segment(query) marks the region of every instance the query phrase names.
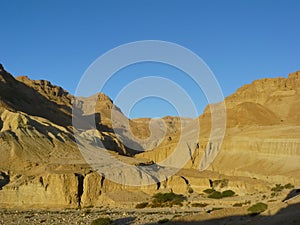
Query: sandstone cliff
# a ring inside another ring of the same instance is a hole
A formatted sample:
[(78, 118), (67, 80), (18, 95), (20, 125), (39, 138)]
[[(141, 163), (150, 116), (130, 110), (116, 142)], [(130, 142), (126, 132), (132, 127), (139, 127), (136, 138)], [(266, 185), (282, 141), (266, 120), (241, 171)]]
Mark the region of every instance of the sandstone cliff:
[[(251, 84), (243, 86), (235, 93), (225, 99), (227, 124), (226, 133), (222, 144), (213, 140), (209, 140), (211, 129), (211, 115), (210, 106), (207, 107), (204, 112), (199, 118), (201, 131), (198, 143), (192, 143), (192, 145), (183, 147), (181, 151), (186, 151), (195, 150), (190, 160), (185, 167), (189, 168), (202, 169), (206, 162), (210, 162), (210, 157), (206, 155), (209, 152), (219, 152), (213, 163), (209, 166), (208, 170), (215, 171), (222, 174), (252, 177), (274, 182), (278, 182), (289, 181), (299, 185), (300, 179), (299, 173), (300, 151), (299, 141), (300, 136), (299, 123), (300, 75), (299, 71), (289, 75), (288, 78), (280, 78), (264, 79), (255, 81)], [(180, 135), (173, 135), (170, 141), (152, 151), (140, 154), (136, 157), (152, 159), (157, 163), (161, 162), (171, 155)]]
[[(240, 195), (269, 190), (274, 183), (289, 183), (300, 185), (299, 163), (300, 159), (300, 112), (300, 72), (292, 73), (286, 78), (279, 78), (258, 80), (237, 90), (237, 92), (225, 99), (227, 126), (224, 142), (220, 143), (218, 138), (209, 139), (211, 131), (211, 106), (207, 107), (203, 114), (196, 120), (184, 118), (168, 117), (157, 120), (147, 118), (128, 120), (110, 98), (102, 93), (86, 98), (73, 96), (61, 88), (46, 81), (34, 81), (25, 76), (15, 78), (0, 66), (0, 207), (60, 207), (99, 206), (106, 204), (115, 205), (120, 203), (146, 201), (152, 193), (173, 191), (187, 195), (191, 192), (200, 193), (211, 186), (212, 181), (226, 180), (226, 188), (230, 188)], [(126, 166), (117, 167), (107, 160), (103, 159), (103, 165), (88, 166), (84, 153), (79, 151), (77, 142), (83, 140), (90, 148), (88, 158), (96, 158), (108, 152), (111, 157), (131, 166), (128, 170)], [(165, 170), (165, 160), (177, 151), (175, 156), (167, 161), (171, 165), (181, 165), (183, 158), (176, 156), (178, 153), (188, 159), (176, 173), (171, 175)], [(195, 126), (199, 122), (200, 134), (194, 132)], [(104, 164), (110, 165), (110, 170), (100, 170)], [(72, 114), (76, 119), (76, 127), (72, 127)], [(155, 171), (160, 169), (166, 173), (157, 175)], [(215, 153), (216, 158), (212, 163), (211, 152)], [(127, 185), (135, 181), (141, 185)], [(74, 133), (78, 134), (79, 140), (75, 140)], [(120, 183), (110, 178), (122, 179)], [(99, 143), (104, 147), (99, 149)], [(124, 120), (129, 125), (123, 124)]]

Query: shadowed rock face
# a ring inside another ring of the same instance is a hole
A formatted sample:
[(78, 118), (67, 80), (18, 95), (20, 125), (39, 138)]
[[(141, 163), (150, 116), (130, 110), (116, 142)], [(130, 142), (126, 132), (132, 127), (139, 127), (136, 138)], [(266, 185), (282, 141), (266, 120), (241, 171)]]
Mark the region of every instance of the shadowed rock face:
[(36, 116), (44, 118), (58, 125), (66, 127), (71, 127), (71, 108), (65, 105), (60, 105), (59, 102), (51, 101), (49, 100), (50, 96), (46, 97), (37, 90), (17, 80), (3, 69), (0, 75), (1, 102), (3, 107), (9, 110), (14, 111), (18, 111), (23, 112), (31, 116)]
[[(292, 183), (300, 186), (299, 162), (300, 158), (300, 101), (300, 72), (292, 73), (286, 78), (262, 79), (242, 87), (235, 93), (225, 99), (227, 110), (227, 127), (224, 143), (218, 143), (208, 139), (211, 131), (211, 117), (209, 105), (198, 119), (201, 127), (199, 141), (195, 143), (188, 140), (180, 146), (180, 150), (186, 153), (190, 158), (182, 170), (173, 176), (167, 177), (159, 181), (152, 177), (147, 166), (158, 164), (171, 155), (178, 145), (181, 135), (189, 136), (188, 132), (183, 134), (181, 128), (182, 123), (191, 133), (195, 120), (185, 118), (167, 117), (154, 121), (149, 118), (143, 118), (128, 121), (130, 132), (118, 123), (119, 119), (127, 119), (109, 97), (102, 93), (86, 98), (74, 97), (62, 88), (43, 80), (39, 81), (31, 80), (25, 76), (15, 78), (0, 65), (0, 207), (71, 207), (109, 204), (116, 205), (122, 192), (147, 200), (147, 196), (159, 191), (173, 191), (177, 193), (187, 194), (191, 189), (198, 193), (210, 187), (210, 180), (228, 179), (227, 187), (239, 194), (267, 191), (272, 183)], [(101, 142), (111, 155), (121, 161), (135, 166), (130, 170), (119, 171), (113, 167), (109, 173), (123, 178), (121, 184), (111, 181), (103, 171), (96, 172), (87, 164), (78, 148), (73, 132), (78, 132), (94, 149)], [(135, 173), (139, 167), (147, 173), (135, 179), (146, 178), (153, 181), (153, 185), (137, 187), (127, 186), (125, 182), (133, 177), (122, 173)], [(160, 123), (163, 121), (166, 126), (166, 134), (160, 142), (151, 138), (150, 123)], [(211, 159), (205, 156), (205, 151), (220, 152), (206, 171), (199, 172), (200, 162), (206, 163)], [(72, 128), (72, 115), (75, 111), (79, 129)], [(117, 118), (112, 122), (111, 111), (116, 111)], [(132, 146), (147, 151), (140, 153), (131, 148)], [(139, 144), (132, 136), (141, 140)]]
[(8, 175), (3, 172), (1, 172), (0, 175), (0, 191), (2, 188), (3, 187), (9, 183), (10, 179)]

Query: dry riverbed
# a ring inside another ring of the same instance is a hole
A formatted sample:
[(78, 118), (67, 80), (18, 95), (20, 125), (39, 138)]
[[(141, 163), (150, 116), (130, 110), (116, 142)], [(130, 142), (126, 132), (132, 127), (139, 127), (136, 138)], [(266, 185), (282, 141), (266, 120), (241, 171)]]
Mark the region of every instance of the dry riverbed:
[[(299, 194), (287, 201), (282, 201), (288, 192), (287, 190), (277, 195), (276, 198), (270, 197), (266, 198), (264, 194), (259, 194), (248, 196), (236, 196), (219, 200), (208, 199), (198, 195), (189, 198), (182, 207), (179, 206), (167, 207), (135, 209), (134, 207), (128, 208), (110, 208), (106, 207), (98, 208), (67, 209), (43, 210), (27, 210), (5, 209), (0, 209), (0, 225), (33, 225), (37, 224), (52, 225), (89, 225), (94, 220), (101, 217), (107, 217), (113, 220), (116, 225), (129, 225), (162, 224), (158, 222), (171, 220), (175, 221), (179, 219), (182, 221), (202, 221), (206, 220), (219, 219), (230, 224), (234, 221), (240, 224), (257, 224), (256, 218), (249, 217), (247, 210), (253, 204), (263, 200), (269, 206), (267, 211), (263, 213), (263, 216), (268, 216), (276, 214), (280, 209), (284, 209), (290, 205), (293, 206), (289, 211), (279, 215), (286, 222), (291, 220), (291, 223), (285, 224), (298, 225), (299, 220), (298, 210), (300, 201)], [(194, 207), (192, 203), (202, 203), (201, 207)], [(209, 204), (203, 205), (207, 200)], [(265, 220), (263, 224), (269, 224)], [(233, 203), (243, 203), (238, 205)], [(261, 217), (260, 219), (270, 219)], [(253, 223), (250, 222), (254, 219)]]
[(155, 224), (159, 221), (165, 219), (173, 219), (174, 217), (185, 216), (191, 216), (197, 214), (202, 210), (197, 208), (191, 209), (186, 209), (186, 210), (178, 208), (158, 208), (156, 209), (135, 209), (131, 210), (125, 209), (116, 209), (112, 210), (106, 209), (80, 209), (76, 210), (74, 209), (54, 210), (31, 210), (27, 211), (9, 210), (0, 210), (0, 224), (3, 225), (15, 224), (29, 225), (34, 224), (57, 225), (68, 225), (72, 224), (81, 225), (85, 225), (89, 224), (94, 220), (100, 217), (108, 217), (112, 219), (116, 225), (127, 225)]

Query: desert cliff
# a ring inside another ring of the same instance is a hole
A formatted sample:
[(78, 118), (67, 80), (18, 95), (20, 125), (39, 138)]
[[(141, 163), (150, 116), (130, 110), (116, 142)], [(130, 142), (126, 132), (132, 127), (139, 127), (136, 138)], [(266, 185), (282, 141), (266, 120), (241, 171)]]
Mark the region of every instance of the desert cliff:
[[(268, 192), (273, 185), (291, 183), (296, 186), (300, 186), (299, 164), (300, 160), (300, 71), (291, 74), (287, 77), (258, 80), (242, 87), (224, 100), (226, 107), (226, 132), (222, 144), (209, 139), (211, 128), (211, 105), (196, 120), (184, 118), (166, 117), (154, 122), (149, 118), (128, 120), (110, 98), (101, 92), (90, 97), (75, 97), (61, 88), (46, 81), (34, 81), (25, 76), (13, 77), (0, 65), (0, 207), (6, 208), (19, 207), (53, 208), (60, 207), (116, 206), (121, 204), (133, 206), (137, 202), (147, 201), (153, 193), (173, 191), (180, 194), (201, 193), (212, 186), (211, 182), (215, 180), (227, 180), (225, 187), (215, 187), (221, 190), (230, 189), (241, 196), (253, 193)], [(78, 134), (81, 140), (85, 140), (93, 150), (106, 153), (132, 167), (128, 170), (122, 167), (106, 172), (91, 166), (79, 150), (74, 133)], [(163, 168), (161, 163), (173, 153), (176, 147), (190, 158), (173, 176), (163, 175), (158, 179), (152, 175), (155, 168)], [(157, 124), (163, 122), (165, 126), (165, 135), (159, 142), (155, 139), (146, 139), (151, 136), (149, 123), (153, 122), (153, 129), (159, 133)], [(190, 133), (184, 131), (183, 126), (190, 132), (189, 126), (199, 121), (200, 129), (197, 143), (190, 137)], [(143, 171), (138, 179), (149, 181), (150, 185), (128, 185), (131, 176), (125, 174), (134, 174)], [(121, 176), (122, 184), (109, 179), (108, 175)], [(119, 123), (120, 119), (128, 121), (130, 132)], [(207, 153), (209, 150), (218, 153), (213, 162)], [(112, 109), (116, 112), (117, 117), (111, 118)], [(76, 118), (76, 128), (72, 123), (72, 116)], [(133, 137), (146, 140), (138, 143)], [(184, 143), (180, 142), (181, 134), (185, 139)], [(97, 148), (98, 143), (102, 143), (102, 148)], [(204, 168), (204, 164), (209, 166)]]

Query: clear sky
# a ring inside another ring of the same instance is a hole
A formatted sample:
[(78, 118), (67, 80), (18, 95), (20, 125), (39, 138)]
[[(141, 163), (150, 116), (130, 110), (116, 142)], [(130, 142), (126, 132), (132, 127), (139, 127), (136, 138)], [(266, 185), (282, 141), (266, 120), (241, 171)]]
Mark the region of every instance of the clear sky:
[[(64, 88), (73, 94), (82, 75), (91, 63), (107, 51), (125, 43), (142, 40), (161, 40), (173, 42), (188, 48), (197, 54), (204, 60), (214, 73), (220, 84), (225, 96), (231, 94), (239, 87), (256, 79), (267, 77), (285, 76), (289, 73), (300, 69), (300, 0), (194, 0), (129, 0), (125, 1), (103, 0), (0, 0), (1, 17), (0, 24), (0, 61), (8, 71), (15, 75), (27, 75), (32, 79), (45, 79)], [(169, 78), (173, 76), (175, 81), (181, 84), (188, 92), (195, 103), (200, 114), (206, 104), (205, 99), (199, 90), (194, 89), (192, 84), (187, 79), (181, 78), (180, 72), (162, 65), (144, 65), (126, 68), (116, 75), (114, 83), (110, 83), (104, 90), (111, 98), (115, 97), (120, 89), (134, 78), (146, 75), (161, 75)], [(157, 99), (145, 99), (136, 105), (129, 117), (158, 117), (176, 113), (170, 104)]]

